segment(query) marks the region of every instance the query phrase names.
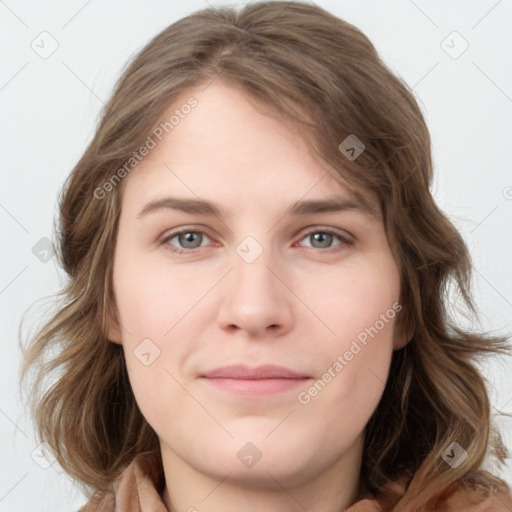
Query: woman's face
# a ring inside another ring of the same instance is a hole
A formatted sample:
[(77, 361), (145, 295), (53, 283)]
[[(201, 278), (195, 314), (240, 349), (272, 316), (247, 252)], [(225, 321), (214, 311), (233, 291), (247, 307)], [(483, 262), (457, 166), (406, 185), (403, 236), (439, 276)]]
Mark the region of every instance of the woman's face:
[[(301, 484), (330, 469), (351, 462), (354, 472), (361, 457), (363, 429), (378, 404), (386, 382), (392, 351), (407, 342), (395, 336), (394, 328), (399, 312), (399, 272), (388, 245), (380, 212), (373, 216), (307, 152), (299, 137), (277, 119), (262, 113), (263, 106), (218, 80), (202, 91), (197, 87), (180, 96), (162, 119), (167, 120), (179, 109), (179, 120), (162, 140), (152, 137), (156, 145), (126, 178), (114, 263), (114, 288), (121, 328), (111, 324), (109, 338), (123, 345), (131, 384), (141, 411), (159, 437), (166, 467), (184, 467), (221, 480), (227, 475), (248, 485), (276, 485), (269, 475), (285, 487)], [(192, 108), (181, 108), (192, 95), (198, 103)], [(255, 370), (262, 365), (278, 366), (267, 373)], [(241, 374), (221, 368), (237, 365)]]

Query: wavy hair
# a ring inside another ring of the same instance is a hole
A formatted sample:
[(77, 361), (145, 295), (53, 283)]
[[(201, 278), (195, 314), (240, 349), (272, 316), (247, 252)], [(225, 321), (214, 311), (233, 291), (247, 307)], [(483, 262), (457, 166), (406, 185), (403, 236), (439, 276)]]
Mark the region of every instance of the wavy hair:
[[(192, 87), (220, 79), (271, 106), (280, 119), (300, 128), (311, 151), (328, 164), (334, 176), (342, 177), (359, 196), (371, 190), (379, 199), (387, 237), (400, 270), (402, 311), (395, 326), (401, 332), (414, 332), (407, 346), (393, 353), (389, 377), (381, 401), (366, 427), (360, 482), (365, 491), (373, 494), (405, 474), (413, 479), (400, 503), (414, 502), (419, 511), (456, 483), (469, 482), (488, 491), (503, 483), (481, 468), (489, 446), (500, 462), (505, 459), (499, 435), (491, 436), (490, 403), (485, 381), (477, 367), (477, 359), (484, 355), (508, 353), (508, 337), (467, 331), (453, 318), (448, 286), (453, 285), (472, 316), (478, 316), (470, 294), (471, 263), (467, 247), (458, 231), (434, 202), (430, 189), (433, 176), (430, 133), (410, 87), (388, 69), (367, 37), (354, 26), (310, 3), (273, 1), (252, 3), (238, 10), (226, 7), (203, 9), (177, 21), (158, 34), (133, 59), (123, 73), (101, 115), (94, 136), (65, 183), (59, 201), (59, 221), (56, 230), (59, 259), (68, 280), (58, 296), (58, 309), (30, 340), (24, 352), (22, 383), (32, 375), (27, 387), (39, 437), (53, 448), (59, 464), (90, 493), (111, 491), (113, 482), (137, 455), (160, 452), (157, 436), (140, 412), (131, 389), (121, 346), (108, 341), (107, 324), (117, 314), (112, 283), (112, 267), (123, 185), (102, 188), (141, 147), (175, 97)], [(441, 456), (453, 441), (464, 447), (469, 457), (455, 470)], [(366, 147), (357, 159), (348, 159), (338, 147), (349, 135), (355, 135)]]

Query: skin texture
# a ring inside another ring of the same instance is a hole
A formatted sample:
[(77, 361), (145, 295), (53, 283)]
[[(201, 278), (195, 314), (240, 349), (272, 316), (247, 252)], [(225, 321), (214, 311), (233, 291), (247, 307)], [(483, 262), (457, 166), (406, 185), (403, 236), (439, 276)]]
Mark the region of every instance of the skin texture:
[[(405, 345), (407, 338), (398, 339), (394, 334), (395, 315), (357, 350), (352, 343), (364, 331), (393, 309), (399, 298), (400, 283), (399, 270), (388, 245), (382, 220), (355, 209), (299, 215), (286, 214), (295, 201), (349, 196), (349, 191), (307, 152), (296, 130), (263, 112), (266, 106), (218, 79), (204, 90), (193, 88), (175, 100), (164, 118), (194, 95), (198, 103), (124, 180), (122, 208), (114, 260), (114, 289), (119, 317), (109, 328), (109, 340), (123, 345), (132, 388), (142, 413), (159, 436), (167, 484), (163, 498), (169, 511), (295, 511), (302, 507), (311, 512), (341, 511), (357, 499), (363, 429), (378, 404), (387, 378), (392, 351)], [(237, 362), (248, 365), (273, 364), (285, 366), (311, 378), (290, 390), (266, 396), (242, 396), (217, 389), (198, 377), (204, 372)], [(137, 216), (148, 202), (168, 196), (209, 200), (219, 205), (224, 215), (193, 214), (168, 208)], [(306, 392), (331, 367), (331, 379), (319, 392)], [(249, 468), (237, 455), (241, 449), (261, 458)], [(174, 234), (181, 227), (197, 233), (195, 241)], [(257, 255), (258, 245), (262, 253), (250, 264), (241, 255)], [(326, 227), (336, 230), (339, 235), (321, 237)], [(342, 371), (333, 369), (339, 355), (343, 358)], [(343, 357), (352, 345), (352, 358)]]

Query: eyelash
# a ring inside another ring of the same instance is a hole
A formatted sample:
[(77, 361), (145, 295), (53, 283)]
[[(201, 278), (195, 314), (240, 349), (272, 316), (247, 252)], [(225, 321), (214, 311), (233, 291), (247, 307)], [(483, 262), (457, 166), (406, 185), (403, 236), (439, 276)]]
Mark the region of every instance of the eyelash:
[[(305, 246), (311, 249), (317, 249), (318, 251), (330, 253), (341, 251), (338, 247), (348, 246), (348, 247), (352, 246), (354, 242), (341, 234), (335, 229), (325, 227), (327, 228), (315, 228), (304, 233), (300, 239), (300, 242), (312, 234), (319, 233), (328, 234), (338, 238), (341, 243), (325, 249)], [(209, 239), (210, 238), (208, 234), (203, 231), (196, 229), (181, 229), (181, 230), (173, 232), (168, 235), (163, 239), (162, 243), (165, 249), (176, 254), (184, 254), (186, 253), (191, 254), (205, 246), (201, 246), (190, 249), (185, 249), (176, 247), (169, 244), (169, 241), (178, 236), (190, 233), (206, 235)]]

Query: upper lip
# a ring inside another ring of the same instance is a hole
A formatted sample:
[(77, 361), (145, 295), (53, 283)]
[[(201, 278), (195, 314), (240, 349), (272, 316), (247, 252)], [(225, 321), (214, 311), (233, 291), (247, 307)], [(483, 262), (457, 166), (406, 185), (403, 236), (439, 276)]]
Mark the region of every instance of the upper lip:
[(267, 379), (276, 378), (299, 379), (307, 378), (307, 376), (296, 372), (288, 368), (274, 365), (263, 365), (256, 367), (251, 367), (241, 364), (222, 367), (209, 371), (201, 375), (201, 377), (212, 378), (248, 379)]

